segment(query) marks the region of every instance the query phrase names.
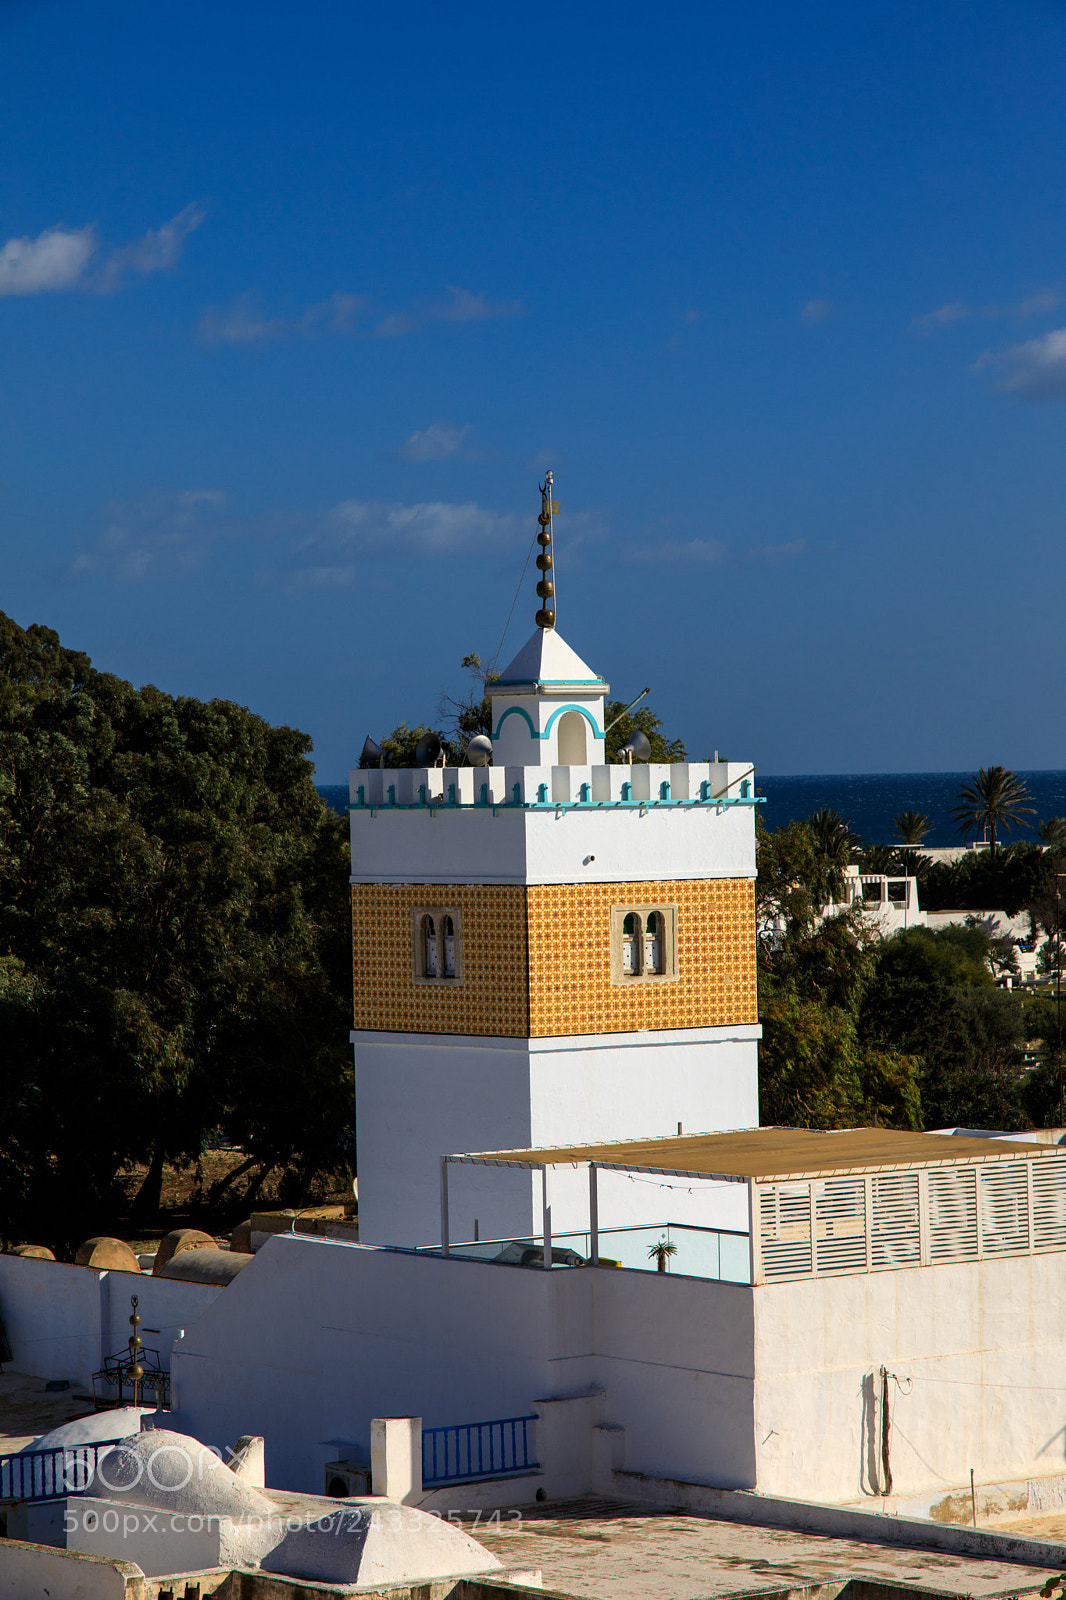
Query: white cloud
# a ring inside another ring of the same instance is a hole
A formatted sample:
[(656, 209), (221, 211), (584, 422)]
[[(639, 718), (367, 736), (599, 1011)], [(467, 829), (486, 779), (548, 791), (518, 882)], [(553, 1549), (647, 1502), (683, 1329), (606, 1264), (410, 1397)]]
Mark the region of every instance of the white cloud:
[(804, 322), (810, 324), (815, 324), (824, 320), (831, 314), (834, 308), (833, 302), (827, 299), (816, 298), (807, 301), (802, 308), (801, 317)]
[(473, 425), (467, 425), (457, 428), (441, 422), (432, 424), (424, 430), (413, 432), (396, 453), (405, 461), (419, 463), (445, 460), (461, 454), (468, 459), (471, 453), (467, 446), (467, 442), (474, 432)]
[[(291, 336), (311, 337), (323, 331), (338, 333), (358, 332), (358, 318), (370, 308), (367, 297), (340, 291), (292, 316), (267, 317), (256, 297), (243, 293), (228, 305), (206, 307), (199, 324), (200, 335), (210, 343), (251, 344), (266, 345)], [(411, 334), (432, 323), (466, 323), (522, 315), (521, 302), (489, 302), (484, 296), (456, 287), (448, 287), (446, 298), (380, 316), (373, 332), (380, 338), (394, 338)]]
[(27, 237), (10, 239), (0, 250), (0, 296), (23, 296), (78, 287), (89, 262), (98, 249), (94, 225), (78, 230), (68, 230), (58, 227), (47, 230), (34, 239)]
[(448, 285), (447, 298), (389, 314), (378, 325), (375, 331), (379, 337), (390, 338), (405, 336), (431, 323), (465, 323), (521, 316), (524, 309), (520, 300), (491, 302), (482, 294), (476, 294), (464, 288)]
[(939, 327), (949, 326), (961, 320), (967, 319), (973, 315), (971, 308), (959, 300), (945, 304), (933, 311), (912, 318), (912, 326), (922, 331), (930, 331)]
[(67, 568), (69, 577), (104, 576), (126, 583), (193, 570), (204, 564), (208, 545), (218, 529), (211, 515), (226, 503), (226, 493), (212, 488), (167, 494), (153, 493), (130, 502), (116, 502), (105, 508), (103, 529)]
[[(293, 542), (281, 567), (260, 573), (260, 581), (290, 589), (353, 584), (370, 564), (399, 563), (408, 572), (414, 557), (424, 561), (441, 558), (488, 557), (513, 554), (520, 563), (537, 530), (534, 511), (500, 512), (469, 502), (425, 502), (409, 503), (350, 499), (341, 503), (320, 517), (310, 532)], [(574, 560), (581, 545), (601, 535), (601, 521), (594, 512), (578, 512), (567, 515), (558, 532), (566, 560)]]
[(28, 296), (48, 292), (79, 290), (100, 293), (114, 292), (130, 275), (144, 277), (159, 271), (170, 270), (176, 265), (188, 235), (201, 225), (205, 215), (201, 207), (191, 203), (168, 222), (127, 245), (108, 249), (100, 244), (94, 223), (80, 229), (50, 228), (33, 239), (26, 237), (10, 239), (0, 250), (0, 296)]
[(998, 352), (985, 352), (974, 365), (974, 370), (990, 369), (998, 375), (999, 387), (1005, 392), (1028, 401), (1066, 400), (1066, 327)]
[(243, 295), (226, 307), (211, 306), (204, 311), (199, 326), (200, 335), (209, 343), (264, 344), (281, 338), (290, 330), (290, 324), (283, 318), (268, 319), (258, 309), (256, 303), (251, 296)]
[(958, 300), (949, 302), (933, 311), (912, 318), (912, 326), (919, 332), (930, 333), (939, 328), (948, 327), (960, 321), (975, 319), (985, 320), (1020, 319), (1048, 313), (1063, 303), (1063, 296), (1057, 289), (1049, 288), (1035, 292), (1019, 301), (1006, 304), (975, 307)]
[(199, 205), (190, 204), (168, 222), (128, 245), (114, 249), (104, 259), (94, 286), (102, 292), (108, 292), (118, 287), (128, 273), (143, 277), (159, 271), (171, 271), (176, 267), (186, 240), (204, 221), (205, 213)]

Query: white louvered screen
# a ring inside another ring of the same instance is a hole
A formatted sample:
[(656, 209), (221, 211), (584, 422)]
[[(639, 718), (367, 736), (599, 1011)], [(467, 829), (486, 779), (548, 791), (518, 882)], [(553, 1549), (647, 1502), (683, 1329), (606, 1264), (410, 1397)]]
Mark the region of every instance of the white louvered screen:
[(1032, 1246), (1034, 1250), (1066, 1250), (1066, 1157), (1056, 1157), (1034, 1160), (1031, 1164), (1032, 1198)]
[(978, 1255), (976, 1174), (974, 1168), (959, 1168), (931, 1170), (928, 1177), (930, 1257), (934, 1263), (972, 1259)]
[(987, 1255), (1004, 1255), (1029, 1253), (1029, 1214), (1027, 1161), (1013, 1161), (986, 1165), (978, 1169), (978, 1188), (982, 1254)]
[(759, 1216), (761, 1255), (764, 1277), (768, 1280), (810, 1275), (812, 1270), (811, 1211), (810, 1184), (762, 1184), (759, 1189)]
[(827, 1180), (815, 1186), (816, 1268), (818, 1273), (835, 1273), (867, 1269), (865, 1182), (860, 1176)]
[(872, 1176), (871, 1181), (870, 1251), (871, 1267), (882, 1268), (918, 1264), (920, 1260), (919, 1181), (917, 1171)]

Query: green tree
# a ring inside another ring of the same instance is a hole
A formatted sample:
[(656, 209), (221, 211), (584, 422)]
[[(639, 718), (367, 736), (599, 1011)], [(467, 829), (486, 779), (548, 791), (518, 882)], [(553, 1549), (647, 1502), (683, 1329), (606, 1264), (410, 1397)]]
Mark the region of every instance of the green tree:
[(953, 814), (959, 833), (964, 835), (983, 830), (988, 832), (990, 857), (995, 857), (1000, 829), (1007, 831), (1014, 827), (1027, 827), (1026, 817), (1034, 814), (1034, 808), (1026, 803), (1031, 797), (1026, 784), (1012, 771), (1001, 766), (993, 766), (987, 769), (981, 767), (972, 782), (959, 790)]
[(350, 1160), (351, 1091), (348, 1049), (350, 954), (345, 828), (316, 795), (306, 735), (270, 725), (235, 704), (176, 698), (95, 671), (84, 654), (64, 649), (47, 627), (21, 628), (0, 613), (0, 956), (7, 958), (0, 1034), (5, 1046), (5, 1116), (0, 1122), (0, 1170), (26, 1174), (13, 1190), (0, 1183), (0, 1235), (8, 1239), (49, 1222), (56, 1240), (82, 1236), (107, 1223), (121, 1170), (138, 1161), (149, 1165), (140, 1200), (145, 1213), (157, 1205), (164, 1163), (194, 1161), (215, 1134), (245, 1139), (254, 1164), (280, 1166), (301, 1183), (317, 1172), (343, 1170)]
[(1051, 817), (1037, 824), (1037, 831), (1042, 844), (1045, 849), (1056, 855), (1066, 855), (1066, 818), (1058, 817)]
[[(619, 752), (635, 731), (644, 732), (651, 746), (650, 762), (670, 764), (687, 760), (686, 746), (680, 738), (668, 739), (662, 732), (662, 721), (648, 706), (640, 706), (623, 715), (625, 701), (608, 701), (605, 708), (605, 726), (607, 730), (605, 742), (606, 757), (609, 762), (617, 760)], [(620, 719), (612, 727), (615, 717)]]
[(894, 817), (894, 825), (902, 843), (908, 846), (920, 846), (931, 829), (931, 819), (915, 809), (901, 811)]
[(857, 1024), (862, 1041), (906, 1054), (918, 1061), (923, 1117), (927, 1128), (956, 1125), (1016, 1129), (1029, 1125), (1023, 1097), (1024, 1015), (1016, 997), (995, 987), (991, 969), (989, 936), (982, 927), (951, 925), (941, 930), (909, 929), (882, 943), (874, 971), (863, 993)]

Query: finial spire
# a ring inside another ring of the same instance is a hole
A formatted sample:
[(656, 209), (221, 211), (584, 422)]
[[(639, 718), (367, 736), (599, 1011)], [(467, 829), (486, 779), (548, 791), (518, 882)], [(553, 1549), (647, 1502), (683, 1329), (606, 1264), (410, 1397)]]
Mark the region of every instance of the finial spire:
[(558, 503), (552, 501), (553, 473), (549, 470), (545, 475), (545, 481), (540, 487), (542, 498), (542, 507), (539, 517), (540, 531), (537, 537), (542, 549), (535, 562), (542, 576), (535, 589), (542, 602), (541, 608), (537, 611), (535, 620), (538, 626), (544, 629), (554, 629), (556, 617), (554, 598), (555, 588), (553, 579), (552, 524), (553, 513), (558, 510)]

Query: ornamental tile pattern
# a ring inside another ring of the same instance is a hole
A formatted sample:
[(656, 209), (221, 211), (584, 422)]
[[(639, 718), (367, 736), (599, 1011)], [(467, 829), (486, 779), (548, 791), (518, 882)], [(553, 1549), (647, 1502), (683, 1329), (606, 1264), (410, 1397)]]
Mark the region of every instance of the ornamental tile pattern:
[[(757, 1023), (754, 888), (749, 878), (712, 880), (528, 886), (506, 885), (361, 884), (353, 886), (353, 973), (356, 1029), (522, 1037), (542, 1037)], [(612, 983), (609, 917), (613, 906), (630, 905), (672, 905), (677, 907), (677, 978), (658, 982)], [(456, 985), (415, 984), (412, 979), (411, 907), (457, 905), (462, 911), (462, 981)]]
[[(365, 884), (352, 886), (354, 1015), (356, 1029), (518, 1037), (527, 1037), (529, 1016), (525, 887), (510, 885), (443, 885), (423, 884)], [(412, 976), (412, 907), (459, 907), (462, 927), (461, 982), (415, 983)]]
[[(531, 886), (526, 890), (529, 906), (530, 1036), (549, 1036), (750, 1024), (757, 1022), (755, 947), (754, 886), (749, 879)], [(672, 905), (677, 907), (677, 979), (652, 982), (611, 983), (610, 916), (612, 907), (629, 904), (636, 906)]]

